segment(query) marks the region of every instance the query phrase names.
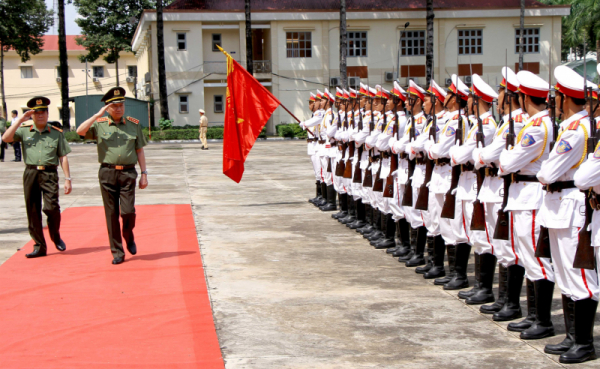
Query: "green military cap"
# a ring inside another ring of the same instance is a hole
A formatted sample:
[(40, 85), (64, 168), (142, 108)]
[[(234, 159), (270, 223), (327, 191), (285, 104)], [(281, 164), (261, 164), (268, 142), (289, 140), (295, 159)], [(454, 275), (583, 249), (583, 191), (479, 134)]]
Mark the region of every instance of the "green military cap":
[(120, 87), (116, 87), (112, 88), (105, 94), (101, 100), (103, 102), (105, 102), (105, 104), (116, 103), (120, 103), (125, 101), (125, 97), (126, 91), (124, 88)]
[(38, 96), (31, 99), (27, 102), (27, 107), (33, 110), (45, 109), (47, 110), (51, 102), (48, 98), (40, 96)]

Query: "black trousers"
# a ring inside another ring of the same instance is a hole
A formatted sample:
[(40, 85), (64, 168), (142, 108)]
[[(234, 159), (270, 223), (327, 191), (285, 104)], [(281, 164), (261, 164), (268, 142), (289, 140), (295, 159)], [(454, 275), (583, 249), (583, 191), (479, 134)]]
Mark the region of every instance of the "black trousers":
[(59, 197), (58, 174), (56, 169), (45, 171), (28, 168), (26, 167), (23, 177), (24, 191), (28, 221), (29, 232), (35, 243), (34, 248), (46, 251), (47, 247), (43, 232), (41, 211), (46, 213), (49, 232), (51, 240), (56, 244), (60, 241), (60, 230), (61, 216), (59, 202)]
[[(7, 147), (7, 143), (3, 142), (0, 138), (0, 160), (2, 160), (2, 162), (5, 158), (5, 152)], [(1, 121), (0, 123), (1, 125)]]
[[(99, 180), (103, 201), (108, 232), (109, 236), (111, 251), (115, 259), (125, 255), (123, 247), (122, 240), (125, 239), (126, 244), (131, 244), (134, 240), (133, 230), (135, 226), (135, 192), (137, 173), (135, 168), (124, 170), (118, 170), (106, 167), (100, 167), (99, 172)], [(123, 220), (123, 225), (122, 232), (119, 219), (119, 214)]]
[(22, 159), (21, 146), (20, 142), (15, 142), (11, 145), (13, 145), (15, 155), (15, 159), (18, 161), (21, 161)]

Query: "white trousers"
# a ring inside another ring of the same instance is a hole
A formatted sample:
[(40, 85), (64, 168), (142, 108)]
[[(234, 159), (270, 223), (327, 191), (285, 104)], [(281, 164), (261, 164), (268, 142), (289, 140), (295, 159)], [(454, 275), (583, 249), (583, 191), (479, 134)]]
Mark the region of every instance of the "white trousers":
[(556, 282), (561, 290), (561, 293), (576, 301), (591, 298), (597, 301), (600, 293), (598, 282), (598, 276), (596, 271), (573, 268), (573, 264), (578, 245), (579, 227), (571, 227), (564, 229), (549, 229), (551, 252), (556, 274)]
[(333, 177), (331, 172), (327, 172), (328, 165), (329, 161), (329, 157), (325, 156), (321, 156), (320, 159), (321, 167), (320, 174), (322, 183), (323, 182), (328, 186), (333, 184)]
[(318, 155), (314, 154), (310, 156), (310, 158), (312, 163), (315, 176), (315, 177), (317, 181), (321, 181), (320, 161)]
[(427, 211), (423, 212), (425, 221), (425, 225), (428, 231), (428, 236), (433, 237), (441, 235), (440, 221), (441, 207), (439, 203), (436, 198), (436, 194), (431, 191), (429, 193), (428, 207)]
[(339, 192), (342, 193), (347, 193), (348, 195), (352, 195), (352, 178), (345, 178), (341, 177), (341, 180), (342, 188), (344, 192)]
[(509, 241), (493, 239), (499, 210), (503, 207), (501, 203), (491, 202), (489, 203), (484, 203), (485, 221), (485, 232), (481, 231), (473, 231), (473, 235), (472, 239), (475, 250), (478, 254), (484, 254), (488, 253), (494, 255), (498, 258), (498, 262), (507, 267), (515, 264), (516, 256), (511, 247), (511, 243)]
[(394, 179), (394, 197), (390, 200), (389, 204), (390, 206), (390, 210), (393, 215), (393, 219), (397, 221), (404, 218), (405, 216), (403, 208), (401, 204), (405, 186), (404, 182), (400, 185), (399, 180), (397, 175)]
[(413, 187), (412, 193), (413, 197), (412, 207), (403, 207), (404, 214), (406, 219), (409, 223), (413, 229), (415, 229), (422, 226), (426, 226), (422, 210), (418, 210), (414, 207), (416, 203), (418, 195), (418, 187)]
[(540, 228), (536, 221), (536, 210), (514, 210), (509, 212), (511, 233), (510, 236), (511, 247), (516, 256), (516, 262), (525, 268), (527, 279), (534, 281), (544, 279), (554, 282), (555, 280), (554, 272), (549, 258), (539, 258), (535, 257), (535, 251), (539, 236)]
[[(355, 183), (351, 183), (352, 190), (351, 192), (354, 199), (356, 201), (360, 199), (363, 199), (363, 195), (364, 189), (363, 191), (362, 183)], [(364, 176), (364, 171), (365, 170), (361, 171), (363, 176)], [(354, 169), (353, 171), (353, 177), (354, 175)], [(365, 177), (360, 177), (363, 178)]]

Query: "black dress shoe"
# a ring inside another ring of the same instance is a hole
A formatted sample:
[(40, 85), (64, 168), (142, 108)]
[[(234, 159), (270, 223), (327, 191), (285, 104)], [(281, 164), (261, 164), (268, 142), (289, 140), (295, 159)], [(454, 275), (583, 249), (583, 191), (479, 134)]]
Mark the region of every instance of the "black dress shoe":
[(32, 252), (26, 255), (27, 258), (35, 258), (47, 256), (47, 251), (40, 248), (39, 248), (37, 249), (36, 249)]
[(348, 212), (346, 211), (340, 210), (339, 212), (331, 215), (332, 218), (337, 219), (346, 217), (348, 214)]
[(137, 247), (135, 242), (132, 242), (131, 245), (127, 244), (127, 249), (131, 255), (135, 255), (137, 252)]
[(446, 274), (444, 266), (433, 266), (432, 268), (423, 275), (424, 279), (435, 279), (440, 278), (445, 276)]
[(61, 238), (58, 244), (55, 244), (57, 250), (61, 251), (61, 252), (66, 250), (66, 245), (62, 239)]
[(358, 219), (356, 219), (356, 220), (350, 223), (346, 223), (346, 226), (351, 229), (355, 229), (355, 230), (363, 227), (367, 225), (365, 221)]
[(124, 257), (114, 258), (112, 262), (113, 265), (117, 265), (123, 263), (125, 261), (125, 257), (123, 256)]

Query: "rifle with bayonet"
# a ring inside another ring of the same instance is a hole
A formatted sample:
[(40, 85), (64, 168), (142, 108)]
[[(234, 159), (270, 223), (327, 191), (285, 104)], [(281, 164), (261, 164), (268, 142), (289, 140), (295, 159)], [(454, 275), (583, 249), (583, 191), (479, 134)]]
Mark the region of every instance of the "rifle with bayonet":
[[(343, 178), (348, 178), (346, 179), (352, 178), (352, 161), (354, 157), (355, 153), (355, 142), (350, 139), (349, 136), (348, 141), (349, 154), (347, 162), (345, 164), (345, 169), (343, 173)], [(354, 110), (356, 98), (351, 107), (351, 114), (350, 116), (351, 128), (354, 129), (355, 123)]]
[[(372, 166), (372, 164), (373, 156), (372, 158), (373, 149), (370, 150), (368, 150), (369, 159), (368, 166), (365, 171), (365, 174), (363, 182), (363, 187), (373, 188)], [(370, 100), (371, 114), (369, 125), (369, 133), (373, 132), (374, 128), (374, 115), (372, 99), (373, 98), (369, 97)], [(366, 142), (364, 146), (366, 150)]]
[[(364, 148), (364, 145), (360, 145), (357, 150), (357, 161), (354, 170), (353, 181), (351, 182), (356, 183), (362, 183), (362, 171), (360, 167), (361, 163), (362, 156)], [(362, 132), (363, 128), (363, 115), (360, 109), (360, 102), (359, 104), (359, 113), (358, 132)]]
[[(427, 154), (425, 154), (427, 158), (425, 176), (423, 184), (420, 187), (416, 203), (415, 204), (415, 209), (427, 211), (428, 207), (429, 193), (430, 193), (428, 184), (431, 182), (433, 172), (435, 164), (434, 160), (427, 157)], [(435, 109), (436, 103), (436, 96), (433, 92), (430, 96), (432, 103), (430, 114), (432, 118), (431, 125), (429, 129), (429, 138), (432, 139), (433, 143), (437, 143), (437, 117)]]
[[(462, 170), (461, 165), (456, 165), (452, 167), (451, 182), (450, 188), (446, 194), (444, 204), (440, 216), (447, 219), (454, 219), (455, 213), (456, 194), (454, 193), (458, 186), (458, 184)], [(455, 144), (462, 145), (463, 143), (463, 122), (458, 91), (458, 86), (456, 86), (457, 90), (455, 96), (458, 107), (458, 123), (455, 135)]]
[[(412, 159), (408, 158), (408, 178), (405, 187), (402, 202), (402, 206), (411, 207), (413, 206), (413, 200), (412, 177), (413, 177), (416, 165), (416, 158)], [(414, 120), (413, 111), (414, 105), (416, 102), (416, 98), (409, 93), (408, 92), (409, 105), (408, 114), (410, 123), (409, 136), (409, 143), (416, 139), (416, 123)]]
[[(337, 141), (338, 149), (342, 155), (339, 161), (336, 166), (336, 170), (335, 175), (339, 177), (343, 176), (345, 169), (345, 159), (344, 161), (347, 145), (343, 140)], [(348, 127), (347, 122), (347, 102), (340, 102), (338, 113), (338, 130), (342, 131), (343, 129)], [(341, 116), (342, 106), (344, 111), (344, 119), (342, 122)]]
[[(390, 148), (391, 162), (390, 167), (390, 171), (386, 180), (386, 184), (385, 189), (383, 195), (384, 198), (393, 198), (394, 182), (393, 173), (398, 170), (399, 164), (399, 159), (397, 154), (394, 154)], [(396, 122), (393, 122), (393, 129), (392, 133), (396, 138), (396, 140), (399, 140), (399, 121), (397, 115), (397, 105), (399, 102), (399, 98), (395, 96), (393, 97), (394, 101), (393, 118)]]
[[(383, 161), (383, 157), (384, 156), (380, 155), (378, 172), (377, 171), (373, 187), (373, 191), (376, 192), (382, 192), (383, 190), (384, 185), (384, 181), (381, 177), (381, 173)], [(383, 131), (387, 123), (387, 115), (385, 112), (385, 106), (387, 102), (387, 100), (382, 98), (381, 101), (383, 106), (382, 113), (381, 111), (382, 115), (383, 122), (381, 126)], [(384, 132), (381, 133), (384, 134)]]
[[(472, 231), (483, 231), (486, 229), (484, 205), (478, 198), (485, 176), (485, 168), (474, 169), (477, 179), (477, 195), (475, 200), (473, 203), (473, 211), (471, 224), (470, 226)], [(477, 147), (485, 148), (485, 137), (483, 131), (483, 123), (480, 117), (479, 104), (479, 97), (474, 94), (473, 97), (473, 103), (476, 109), (477, 123), (477, 133), (476, 135)]]

